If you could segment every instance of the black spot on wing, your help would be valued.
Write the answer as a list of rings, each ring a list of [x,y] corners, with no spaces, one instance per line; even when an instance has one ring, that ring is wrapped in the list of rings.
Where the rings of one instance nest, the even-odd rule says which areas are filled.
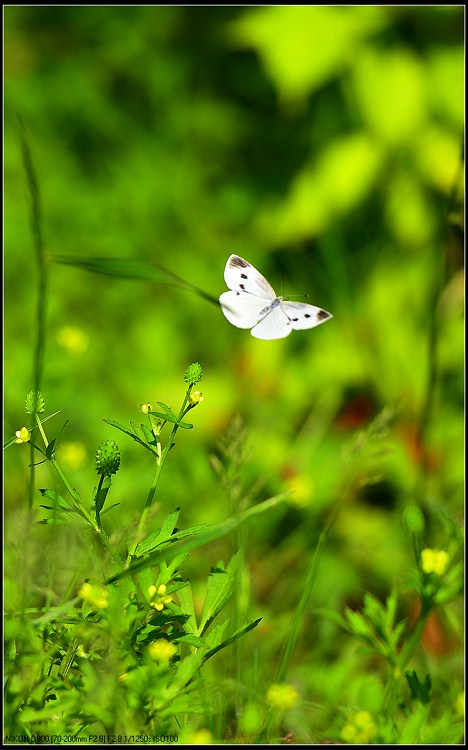
[[[241,278],[246,279],[248,279],[248,276],[246,274],[242,273],[241,276]]]
[[[332,316],[326,311],[322,309],[317,314],[318,319],[321,320],[325,320]],[[308,317],[310,316],[305,316]]]
[[[238,256],[233,256],[230,262],[230,267],[246,268],[250,265],[249,263]]]

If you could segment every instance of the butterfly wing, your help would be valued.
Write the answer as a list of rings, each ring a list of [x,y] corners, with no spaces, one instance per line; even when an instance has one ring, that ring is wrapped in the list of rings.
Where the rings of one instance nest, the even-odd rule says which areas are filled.
[[[266,340],[271,340],[283,338],[289,335],[292,329],[291,322],[282,310],[282,304],[278,304],[272,307],[268,313],[251,329],[251,335],[259,339]]]
[[[237,291],[229,291],[222,293],[219,299],[223,313],[230,323],[239,328],[252,328],[262,317],[262,311],[268,306],[269,301],[254,295]]]
[[[327,311],[309,304],[285,301],[278,297],[269,283],[253,265],[237,255],[231,255],[226,264],[224,275],[227,286],[231,291],[224,292],[219,298],[223,313],[230,323],[240,328],[251,329],[251,335],[259,339],[270,340],[287,337],[292,330],[304,330],[317,326],[333,316]]]
[[[225,292],[219,298],[223,313],[230,323],[240,328],[253,328],[266,313],[270,305],[276,297],[275,292],[267,281],[250,263],[236,255],[231,255],[226,264],[224,276],[227,285],[231,291]]]
[[[290,321],[290,328],[296,330],[303,330],[312,328],[328,320],[333,317],[330,313],[318,307],[309,304],[287,301],[283,301],[280,306],[282,311]]]
[[[276,298],[276,293],[268,282],[257,269],[248,262],[236,255],[231,255],[227,261],[224,274],[225,281],[228,288],[234,291],[245,292],[271,302]]]

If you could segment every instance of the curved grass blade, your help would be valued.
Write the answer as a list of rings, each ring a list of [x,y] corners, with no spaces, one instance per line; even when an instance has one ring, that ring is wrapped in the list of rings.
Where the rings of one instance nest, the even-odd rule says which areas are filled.
[[[218,298],[213,296],[173,273],[159,266],[129,259],[67,256],[52,254],[50,258],[52,262],[75,267],[89,272],[102,274],[130,280],[150,281],[178,287],[195,293],[212,303],[219,304]]]

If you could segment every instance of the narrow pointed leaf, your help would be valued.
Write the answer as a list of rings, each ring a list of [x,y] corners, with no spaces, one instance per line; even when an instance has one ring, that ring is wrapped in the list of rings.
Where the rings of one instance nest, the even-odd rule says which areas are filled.
[[[259,618],[238,629],[232,636],[221,643],[216,647],[212,649],[205,655],[204,660],[205,661],[212,657],[216,653],[234,642],[240,638],[248,632],[252,630],[260,623],[263,618]]]
[[[126,568],[106,579],[105,583],[111,583],[125,576],[130,575],[139,570],[156,565],[161,561],[167,561],[181,554],[187,553],[214,540],[218,539],[231,532],[240,525],[263,512],[270,510],[290,496],[290,492],[284,492],[260,503],[222,522],[183,539],[179,539],[133,562]]]
[[[162,267],[128,259],[67,256],[52,254],[52,262],[75,267],[89,272],[118,277],[123,279],[155,282],[178,287],[190,291],[219,306],[219,299],[213,296]]]

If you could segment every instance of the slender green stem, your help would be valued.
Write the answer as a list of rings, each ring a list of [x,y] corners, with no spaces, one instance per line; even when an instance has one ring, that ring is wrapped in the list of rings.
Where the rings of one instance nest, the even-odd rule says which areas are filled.
[[[153,503],[156,491],[163,468],[169,453],[174,445],[175,436],[179,427],[178,422],[182,421],[185,415],[192,407],[189,403],[190,394],[193,386],[191,383],[188,388],[178,416],[178,421],[174,423],[169,439],[164,449],[160,452],[160,444],[158,440],[158,453],[152,482],[150,487],[145,505],[141,515],[132,545],[129,547],[129,551],[126,562],[126,566],[129,565],[138,545],[145,527],[149,511]]]
[[[432,298],[428,307],[430,314],[428,325],[428,353],[427,357],[428,365],[428,377],[421,412],[419,428],[422,442],[424,448],[421,469],[421,474],[418,478],[418,483],[422,488],[423,495],[428,473],[428,458],[427,439],[434,403],[436,388],[439,376],[437,353],[439,338],[439,325],[438,302],[447,280],[448,271],[446,259],[441,257],[439,263],[440,267],[435,269],[433,281]],[[457,197],[457,192],[464,165],[462,145],[462,153],[449,197],[445,214],[446,219],[444,237],[445,242],[449,224],[448,219],[454,207]]]
[[[423,598],[421,610],[412,629],[407,638],[399,656],[398,663],[400,670],[403,670],[411,657],[416,647],[420,641],[422,633],[433,604],[432,597],[430,598]]]
[[[43,427],[42,422],[38,414],[36,413],[34,414],[36,422],[45,446],[47,448],[49,444],[48,440]]]
[[[38,274],[38,290],[36,310],[36,337],[33,366],[33,386],[36,393],[40,391],[42,377],[45,342],[48,277],[48,261],[45,254],[42,230],[40,191],[32,157],[24,127],[20,121],[20,137],[23,161],[29,189],[31,205],[31,224],[34,242]],[[28,502],[30,510],[33,504],[35,481],[35,469],[33,457],[33,448],[31,447],[29,498]]]
[[[168,441],[160,456],[157,456],[155,472],[145,505],[145,509],[149,509],[153,503],[154,497],[161,473],[168,455],[174,444],[175,436],[179,426],[178,422],[182,421],[183,418],[187,412],[191,407],[187,407],[189,400],[191,390],[193,386],[190,385],[186,393],[181,409],[180,409],[177,422],[173,423],[173,427]]]

